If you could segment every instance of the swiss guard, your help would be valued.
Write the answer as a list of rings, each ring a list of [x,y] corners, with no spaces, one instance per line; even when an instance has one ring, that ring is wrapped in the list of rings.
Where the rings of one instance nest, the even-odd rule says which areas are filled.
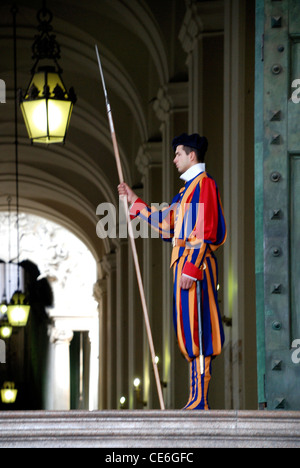
[[[197,134],[189,135],[185,133],[173,139],[172,145],[175,155],[174,162],[184,184],[169,206],[160,211],[142,201],[124,182],[118,186],[119,195],[126,195],[129,203],[131,203],[130,214],[131,218],[139,217],[147,222],[158,231],[163,240],[172,242],[171,267],[173,271],[174,290],[173,297],[173,320],[178,344],[181,352],[190,364],[190,395],[184,410],[209,410],[208,395],[211,373],[212,358],[220,354],[224,343],[223,326],[218,304],[218,267],[214,252],[225,242],[227,234],[226,225],[219,191],[215,181],[205,170],[205,156],[208,146],[207,139]]]

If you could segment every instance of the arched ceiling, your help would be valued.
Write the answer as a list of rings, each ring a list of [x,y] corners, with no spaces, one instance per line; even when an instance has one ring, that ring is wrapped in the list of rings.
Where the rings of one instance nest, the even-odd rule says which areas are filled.
[[[118,179],[107,119],[104,99],[95,52],[95,43],[99,49],[113,113],[125,178],[132,185],[140,182],[141,177],[134,163],[140,146],[147,141],[156,140],[160,137],[160,123],[156,116],[151,103],[160,87],[186,73],[185,55],[178,40],[178,34],[185,10],[185,0],[76,0],[48,0],[46,4],[53,14],[52,26],[62,50],[60,63],[67,88],[74,86],[78,99],[74,108],[69,131],[65,145],[31,146],[20,111],[18,116],[20,176],[20,204],[23,209],[58,220],[74,231],[81,232],[98,253],[99,258],[111,248],[109,242],[103,242],[96,236],[96,210],[99,203],[108,202],[117,203],[117,189]],[[0,78],[5,81],[7,88],[7,104],[0,104],[0,209],[6,210],[6,198],[8,194],[14,195],[14,169],[13,36],[11,8],[14,2],[10,0],[1,0],[0,11],[0,45],[1,49]],[[37,26],[36,12],[42,7],[42,0],[19,0],[17,19],[17,52],[18,86],[24,90],[28,85],[32,66],[31,47]]]

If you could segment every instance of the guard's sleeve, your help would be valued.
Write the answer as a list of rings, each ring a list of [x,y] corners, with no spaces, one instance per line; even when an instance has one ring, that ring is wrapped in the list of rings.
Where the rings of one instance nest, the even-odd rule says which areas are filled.
[[[189,255],[182,272],[187,275],[195,279],[202,279],[203,272],[201,268],[208,248],[215,250],[226,241],[226,225],[218,188],[214,180],[210,177],[203,178],[200,190],[200,196],[198,201],[199,209],[202,204],[203,209],[198,211],[198,216],[194,230],[195,238],[194,243],[191,242]],[[199,232],[202,233],[203,238],[199,238]],[[196,228],[201,225],[201,229]]]
[[[176,209],[176,201],[172,201],[171,205],[164,204],[163,209],[157,209],[154,205],[148,206],[143,200],[139,198],[130,208],[130,218],[134,219],[138,217],[149,224],[155,231],[159,232],[160,237],[164,240],[169,241],[174,237],[174,225],[175,221]]]

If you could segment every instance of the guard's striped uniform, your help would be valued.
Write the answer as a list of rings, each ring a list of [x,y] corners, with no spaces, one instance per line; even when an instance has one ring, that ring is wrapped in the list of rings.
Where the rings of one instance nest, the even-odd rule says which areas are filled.
[[[150,224],[153,228],[157,229],[164,240],[173,241],[171,264],[173,269],[174,289],[174,306],[173,313],[174,325],[179,346],[182,353],[191,364],[191,386],[190,399],[185,409],[208,409],[207,395],[211,371],[211,357],[220,354],[224,343],[224,335],[217,297],[218,273],[217,263],[214,253],[226,240],[227,230],[218,188],[215,182],[205,171],[186,183],[170,205],[159,211],[153,206],[149,206],[139,198],[131,208],[130,213],[132,218],[139,216]],[[202,315],[203,347],[205,358],[205,372],[201,379],[199,367],[199,340],[196,283],[188,290],[181,289],[179,284],[182,273],[202,282]]]

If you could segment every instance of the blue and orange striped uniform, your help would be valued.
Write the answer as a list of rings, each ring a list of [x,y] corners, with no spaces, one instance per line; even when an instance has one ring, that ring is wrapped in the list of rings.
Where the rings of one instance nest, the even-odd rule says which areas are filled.
[[[173,315],[174,325],[179,347],[183,355],[190,363],[191,392],[185,409],[209,409],[207,398],[211,372],[211,358],[220,354],[224,343],[224,335],[222,322],[218,304],[217,290],[218,280],[218,267],[214,253],[226,240],[227,232],[223,209],[218,188],[215,181],[205,171],[186,183],[174,198],[171,204],[160,210],[153,206],[149,206],[140,199],[135,202],[130,211],[131,218],[138,216],[150,224],[152,228],[156,229],[164,240],[173,242],[171,265],[173,269],[174,288]],[[205,359],[205,371],[203,376],[200,372],[199,353],[199,339],[196,283],[188,290],[181,289],[179,284],[182,273],[202,282],[202,315],[203,347]]]

